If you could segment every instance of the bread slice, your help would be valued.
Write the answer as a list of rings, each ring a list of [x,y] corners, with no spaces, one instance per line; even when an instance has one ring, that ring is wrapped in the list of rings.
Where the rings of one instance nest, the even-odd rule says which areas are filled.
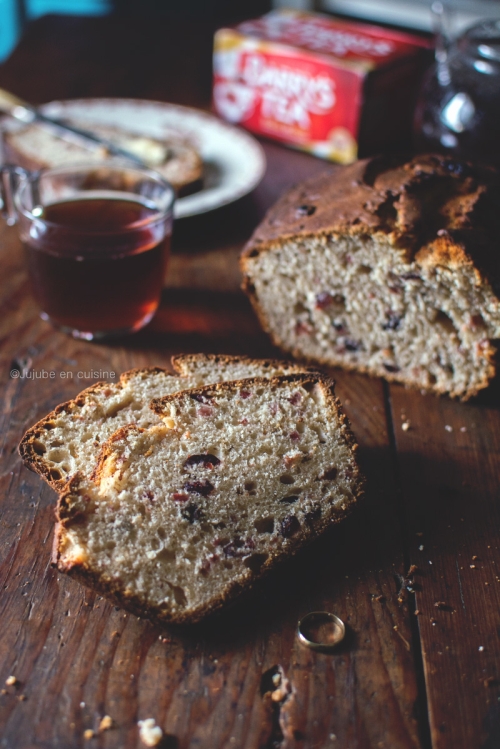
[[[345,516],[360,493],[362,483],[356,459],[357,447],[334,393],[332,381],[313,373],[235,381],[181,392],[153,401],[153,408],[162,421],[146,429],[131,425],[117,431],[104,446],[92,479],[75,476],[59,499],[54,559],[59,569],[136,613],[174,624],[193,623],[219,608],[276,564]]]
[[[185,139],[174,133],[161,140],[128,131],[124,128],[114,127],[68,119],[69,123],[102,137],[142,158],[147,164],[165,177],[172,185],[181,197],[202,188],[203,162],[195,147]],[[86,145],[82,142],[65,139],[49,127],[36,123],[14,130],[5,130],[3,137],[4,161],[14,163],[31,170],[65,165],[83,161],[87,163],[100,163],[108,157],[105,147]]]
[[[172,361],[178,375],[157,367],[132,370],[123,374],[117,383],[98,383],[81,392],[75,399],[60,405],[26,432],[19,446],[21,456],[28,467],[38,473],[56,490],[60,491],[70,477],[78,471],[87,476],[91,474],[103,443],[119,428],[129,424],[136,424],[143,428],[158,422],[158,418],[149,406],[152,400],[184,389],[217,382],[259,376],[274,376],[295,372],[307,371],[302,367],[284,362],[265,360],[257,360],[246,357],[199,355],[176,356]]]
[[[317,371],[314,367],[294,362],[271,359],[254,359],[250,357],[207,354],[180,354],[172,357],[172,365],[175,371],[184,376],[188,376],[196,379],[197,385],[210,384],[221,381],[242,379],[256,377],[274,377],[283,375]],[[214,373],[218,373],[218,379],[214,379]]]
[[[327,365],[338,365],[435,392],[451,394],[465,400],[486,386],[495,372],[495,339],[500,338],[500,254],[497,248],[500,234],[499,183],[495,172],[462,164],[446,156],[426,155],[405,162],[380,158],[362,161],[312,179],[288,192],[270,211],[246,247],[241,260],[245,287],[262,323],[277,345],[294,355]]]

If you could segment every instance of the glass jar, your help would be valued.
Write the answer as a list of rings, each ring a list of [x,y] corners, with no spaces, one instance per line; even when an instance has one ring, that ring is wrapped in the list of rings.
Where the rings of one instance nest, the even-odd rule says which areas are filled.
[[[416,149],[420,151],[430,151],[451,152],[467,159],[500,166],[500,20],[483,22],[471,28],[462,36],[447,46],[439,43],[436,50],[436,61],[424,80],[416,110],[414,128]]]

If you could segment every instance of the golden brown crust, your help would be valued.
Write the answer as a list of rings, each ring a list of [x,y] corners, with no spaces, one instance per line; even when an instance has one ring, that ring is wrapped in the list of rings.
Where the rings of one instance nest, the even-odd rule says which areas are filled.
[[[215,613],[232,601],[241,593],[249,590],[278,564],[294,555],[333,525],[343,519],[351,512],[356,501],[362,497],[364,490],[364,479],[356,462],[353,474],[353,499],[345,502],[344,506],[326,518],[322,516],[313,530],[305,534],[298,534],[289,539],[286,550],[269,556],[258,572],[250,573],[247,579],[235,581],[223,594],[194,609],[176,614],[149,604],[134,595],[126,595],[114,581],[104,579],[87,565],[84,561],[69,563],[62,561],[61,554],[65,534],[73,521],[72,504],[85,490],[81,477],[77,475],[70,480],[59,497],[56,514],[57,519],[52,562],[61,571],[134,614],[150,619],[161,624],[184,625],[195,624],[207,616]],[[334,383],[332,379],[319,373],[296,373],[271,379],[255,378],[200,387],[189,391],[194,395],[207,395],[243,385],[263,385],[267,387],[285,382],[295,382],[304,386],[318,384],[324,388],[328,405],[338,417],[343,436],[354,453],[358,448],[347,418],[334,392]],[[112,453],[112,443],[125,438],[131,430],[140,428],[130,425],[117,431],[103,447],[100,460],[95,472],[97,479],[102,473],[106,460]],[[178,398],[178,393],[154,400],[155,411],[161,415],[168,404]]]
[[[271,330],[256,293],[250,268],[251,259],[261,254],[279,249],[286,240],[293,237],[303,240],[319,236],[360,235],[384,236],[401,251],[403,261],[429,267],[444,267],[452,270],[467,267],[478,285],[483,284],[499,298],[500,288],[500,253],[496,250],[500,233],[500,181],[496,171],[458,162],[451,157],[429,154],[417,156],[408,161],[401,157],[379,157],[363,160],[345,167],[338,166],[295,187],[283,196],[268,213],[245,247],[240,262],[243,275],[242,287],[248,296],[262,327],[271,337],[274,344],[289,354],[323,366],[339,366],[414,387],[413,381],[397,373],[391,373],[382,368],[368,367],[350,362],[332,352],[328,357],[308,359],[300,349],[287,347],[277,333]],[[496,348],[490,341],[484,355],[490,365],[478,385],[463,392],[449,393],[465,401],[487,386],[496,371]],[[435,393],[449,392],[445,387],[429,386],[428,390]]]
[[[394,246],[401,249],[407,262],[426,260],[437,265],[447,261],[452,268],[456,264],[472,262],[494,288],[500,285],[500,257],[496,249],[500,227],[500,218],[497,206],[500,195],[500,183],[496,171],[460,163],[448,156],[429,154],[415,157],[408,161],[395,157],[379,157],[359,161],[352,165],[334,168],[291,189],[270,210],[245,247],[241,259],[243,274],[248,272],[248,259],[281,245],[287,238],[337,234],[364,235],[383,235],[390,238]],[[428,253],[429,247],[441,238],[448,247],[447,255]],[[244,285],[251,283],[247,277]]]

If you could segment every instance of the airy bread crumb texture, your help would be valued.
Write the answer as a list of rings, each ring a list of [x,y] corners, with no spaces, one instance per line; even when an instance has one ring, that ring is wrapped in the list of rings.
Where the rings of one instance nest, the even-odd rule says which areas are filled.
[[[174,360],[174,366],[181,375],[173,375],[165,369],[157,368],[133,370],[122,375],[118,383],[97,383],[81,393],[73,400],[60,406],[26,432],[20,445],[21,455],[28,466],[38,472],[54,489],[62,489],[69,477],[78,472],[88,475],[92,472],[103,443],[119,428],[132,423],[145,428],[159,420],[149,406],[151,400],[182,390],[222,381],[258,376],[274,376],[295,371],[304,371],[300,367],[283,362],[236,357],[205,355],[178,356]]]
[[[263,324],[282,348],[299,356],[330,365],[339,365],[465,399],[486,385],[494,373],[492,340],[500,338],[500,305],[490,286],[482,281],[470,264],[458,264],[453,268],[431,262],[407,262],[405,252],[392,245],[390,238],[381,234],[355,236],[326,234],[317,236],[290,238],[268,251],[246,259],[247,269]]]
[[[164,621],[178,623],[195,622],[249,585],[280,558],[289,555],[345,515],[360,492],[361,480],[355,456],[356,447],[346,419],[333,395],[333,384],[317,375],[303,373],[269,380],[258,378],[187,391],[154,401],[154,407],[162,421],[145,429],[133,425],[120,430],[106,443],[92,481],[86,478],[74,479],[58,502],[59,526],[56,536],[56,555],[59,568],[135,610]]]
[[[271,208],[248,242],[241,259],[244,283],[261,321],[278,345],[298,356],[329,365],[339,365],[425,389],[466,399],[487,385],[495,373],[496,345],[500,336],[500,264],[498,258],[500,179],[495,169],[458,162],[454,157],[435,154],[420,154],[407,161],[404,156],[375,157],[317,175],[291,189]]]

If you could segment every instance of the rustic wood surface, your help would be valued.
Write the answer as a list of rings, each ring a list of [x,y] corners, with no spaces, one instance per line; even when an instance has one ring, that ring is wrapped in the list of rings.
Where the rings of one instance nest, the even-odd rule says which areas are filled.
[[[181,749],[496,749],[500,746],[500,580],[498,480],[500,430],[498,387],[466,406],[336,370],[337,387],[361,447],[361,460],[369,483],[366,499],[352,517],[220,618],[188,631],[164,631],[119,609],[53,570],[49,564],[55,494],[21,465],[16,449],[24,430],[58,403],[70,398],[106,371],[119,373],[136,365],[168,365],[171,354],[195,351],[276,355],[238,289],[237,252],[266,208],[292,183],[325,168],[325,163],[266,142],[268,173],[254,194],[225,210],[177,224],[169,281],[159,313],[147,330],[113,347],[74,341],[42,322],[30,294],[16,229],[0,227],[0,380],[3,390],[0,543],[1,598],[0,691],[1,747],[63,749],[85,746],[122,749],[139,746],[137,720],[153,717],[166,733],[162,747]],[[83,19],[48,17],[33,24],[13,56],[0,69],[0,85],[34,102],[60,98],[103,95],[135,96],[209,107],[211,24],[172,27],[136,18]],[[313,653],[298,644],[295,633],[298,617],[314,609],[331,609],[349,625],[346,641],[333,656]],[[290,692],[280,703],[269,699],[273,675],[279,670],[289,682]],[[97,733],[103,715],[113,718],[113,729]],[[10,370],[25,368],[31,377],[13,378]],[[97,732],[93,739],[84,739],[86,729]],[[13,685],[3,684],[12,674],[18,681]],[[44,371],[55,375],[37,380]]]

